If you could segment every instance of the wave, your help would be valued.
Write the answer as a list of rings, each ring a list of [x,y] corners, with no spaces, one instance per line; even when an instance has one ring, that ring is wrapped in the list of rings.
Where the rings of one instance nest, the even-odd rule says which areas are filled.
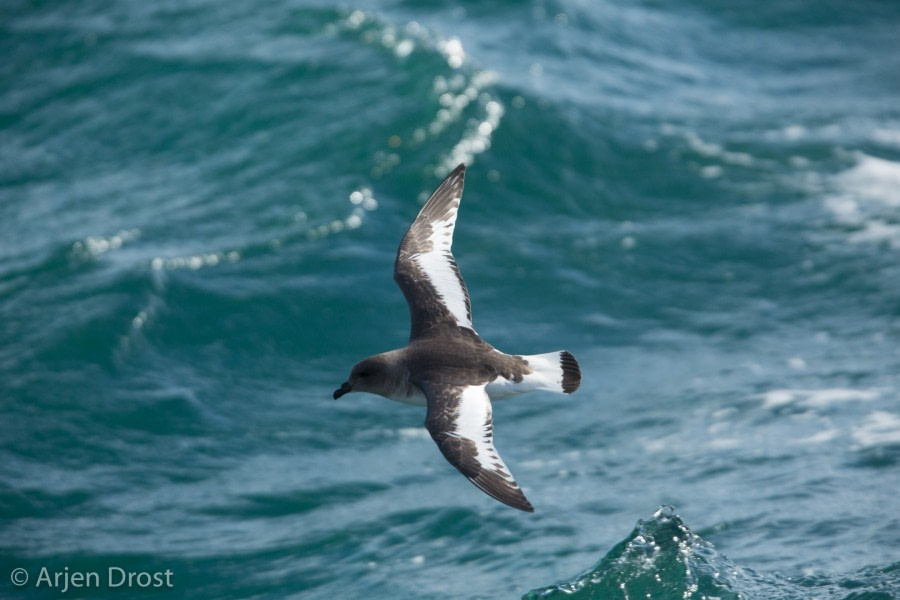
[[[593,568],[572,580],[529,591],[523,598],[527,600],[550,600],[565,598],[577,600],[667,598],[688,600],[725,599],[743,600],[754,599],[778,600],[816,598],[887,600],[900,596],[900,562],[883,567],[868,567],[845,577],[822,576],[794,578],[762,573],[739,566],[717,551],[713,545],[690,530],[671,506],[663,506],[649,519],[639,521],[630,535],[616,545]]]

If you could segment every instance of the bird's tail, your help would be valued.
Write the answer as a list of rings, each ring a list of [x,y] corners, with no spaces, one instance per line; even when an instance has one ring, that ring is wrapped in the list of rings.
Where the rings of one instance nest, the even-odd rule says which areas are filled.
[[[573,355],[566,350],[534,355],[521,355],[516,357],[525,360],[531,372],[515,379],[507,379],[503,377],[498,377],[492,382],[487,384],[486,390],[492,400],[506,398],[536,390],[542,390],[570,394],[577,390],[581,381],[581,375],[579,366]]]
[[[524,377],[523,384],[531,388],[570,394],[578,389],[581,381],[581,374],[578,362],[572,354],[564,350],[542,354],[521,356],[527,363],[532,372]]]

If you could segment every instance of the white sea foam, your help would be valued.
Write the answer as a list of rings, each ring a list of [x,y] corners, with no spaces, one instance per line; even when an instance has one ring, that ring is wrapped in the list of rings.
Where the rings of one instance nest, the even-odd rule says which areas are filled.
[[[860,152],[856,153],[857,163],[854,167],[840,174],[837,179],[846,192],[854,194],[860,199],[894,207],[900,206],[900,163],[867,155]]]
[[[414,129],[407,138],[396,134],[389,138],[390,151],[380,150],[373,155],[372,177],[382,177],[401,162],[401,154],[394,150],[398,148],[418,146],[430,138],[435,138],[445,133],[450,126],[466,118],[464,132],[448,153],[440,157],[433,170],[438,177],[444,177],[461,162],[471,164],[475,156],[490,148],[493,133],[497,128],[504,113],[504,106],[484,89],[495,82],[496,76],[492,71],[468,68],[470,62],[462,42],[458,37],[441,37],[414,20],[403,26],[396,26],[373,14],[356,9],[331,28],[333,32],[354,32],[364,43],[389,49],[402,61],[415,52],[437,53],[442,56],[450,70],[433,78],[433,90],[438,106],[431,121]]]
[[[897,210],[900,205],[900,163],[858,152],[854,154],[856,163],[853,167],[837,175],[834,180],[835,193],[825,200],[825,206],[832,214],[838,223],[856,229],[846,238],[852,243],[867,243],[886,244],[895,249],[900,249],[900,222],[897,215]]]
[[[829,388],[820,390],[800,389],[782,389],[772,390],[763,394],[763,408],[776,408],[789,405],[797,405],[809,408],[821,408],[845,402],[864,402],[873,400],[881,396],[881,391],[877,389],[867,389],[861,390],[841,388]]]
[[[750,153],[730,150],[720,144],[703,139],[695,131],[674,126],[670,124],[664,124],[661,128],[661,132],[664,136],[673,137],[680,137],[689,149],[698,155],[717,164],[704,165],[699,169],[702,177],[710,179],[722,176],[725,171],[724,165],[746,167],[754,165],[757,161]]]
[[[863,224],[863,229],[850,235],[848,239],[854,243],[887,243],[891,248],[900,249],[900,224],[892,224],[880,219],[873,219]]]
[[[881,128],[874,131],[872,135],[874,140],[880,143],[897,147],[900,147],[900,129]]]
[[[424,427],[404,427],[394,430],[397,436],[404,439],[430,439],[430,435]]]
[[[868,448],[885,445],[900,444],[900,416],[886,411],[874,411],[866,417],[862,424],[853,428],[852,435],[855,442],[862,448]]]
[[[804,445],[820,444],[829,442],[837,438],[841,435],[841,431],[836,428],[827,428],[816,433],[805,437],[795,439],[793,443]]]
[[[75,242],[72,247],[72,252],[74,256],[85,258],[95,258],[110,251],[117,250],[127,243],[137,240],[140,236],[140,230],[136,228],[120,231],[114,235],[107,237],[92,236],[88,237],[83,240]]]

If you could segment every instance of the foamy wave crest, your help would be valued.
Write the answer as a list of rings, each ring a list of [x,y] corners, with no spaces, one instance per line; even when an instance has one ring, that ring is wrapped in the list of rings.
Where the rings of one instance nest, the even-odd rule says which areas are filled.
[[[892,249],[900,249],[900,217],[897,210],[900,205],[900,163],[857,152],[853,154],[857,164],[853,167],[837,175],[834,180],[835,192],[825,200],[825,205],[840,225],[852,228],[848,240],[852,243],[865,243],[886,244]]]
[[[488,89],[496,80],[495,72],[475,67],[458,37],[441,37],[414,20],[399,26],[389,22],[374,14],[360,10],[354,10],[328,29],[332,33],[358,36],[365,44],[382,48],[393,53],[398,61],[404,61],[415,52],[429,53],[442,58],[446,66],[433,73],[431,101],[435,103],[433,116],[430,121],[415,126],[409,134],[397,134],[390,136],[386,148],[376,151],[372,157],[371,175],[377,178],[389,172],[402,162],[404,150],[415,150],[430,140],[441,140],[454,125],[454,134],[463,128],[456,141],[449,141],[451,150],[441,155],[431,164],[435,175],[442,178],[460,163],[471,164],[477,156],[490,148],[494,131],[498,128],[505,111],[500,101]]]
[[[881,568],[869,567],[845,576],[831,576],[827,575],[792,578],[763,573],[739,566],[717,551],[713,545],[696,534],[678,517],[672,507],[663,506],[650,519],[639,521],[630,535],[616,545],[590,570],[570,581],[533,590],[523,597],[527,600],[612,600],[616,599],[631,600],[654,598],[691,600],[733,600],[762,599],[771,600],[836,598],[890,598],[900,591],[900,584],[895,575],[900,563]],[[854,589],[848,597],[847,589]]]

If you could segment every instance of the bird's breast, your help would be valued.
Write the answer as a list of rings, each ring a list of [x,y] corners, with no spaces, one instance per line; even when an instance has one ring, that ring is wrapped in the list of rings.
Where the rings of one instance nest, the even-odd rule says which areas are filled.
[[[407,376],[395,389],[384,395],[387,398],[401,403],[419,406],[423,406],[427,405],[427,400],[424,394],[420,388],[409,381]]]

